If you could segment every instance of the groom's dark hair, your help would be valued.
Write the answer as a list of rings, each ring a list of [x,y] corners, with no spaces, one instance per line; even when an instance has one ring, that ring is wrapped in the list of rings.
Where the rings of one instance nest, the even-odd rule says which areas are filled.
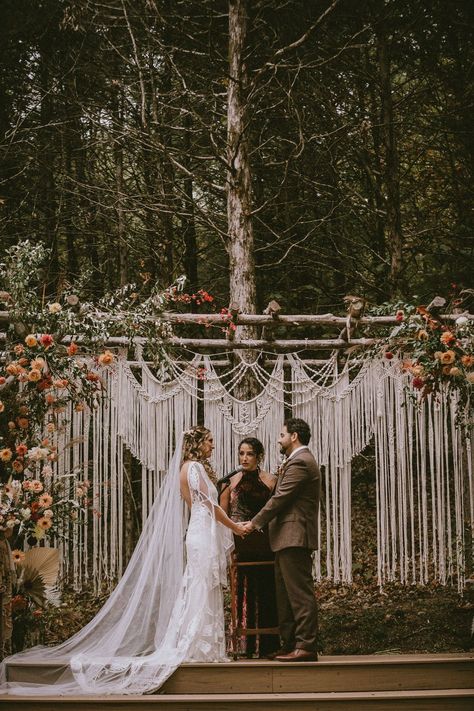
[[[300,441],[303,445],[308,445],[311,437],[311,431],[309,425],[303,420],[299,418],[288,418],[284,423],[288,432],[290,433],[297,433]]]

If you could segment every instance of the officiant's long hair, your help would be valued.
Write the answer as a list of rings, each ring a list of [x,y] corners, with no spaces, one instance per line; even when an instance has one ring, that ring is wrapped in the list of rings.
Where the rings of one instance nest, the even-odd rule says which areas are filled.
[[[201,447],[207,436],[211,433],[209,429],[203,426],[198,425],[184,432],[183,450],[182,461],[190,460],[199,461],[203,466],[212,482],[216,483],[218,478],[208,459],[203,457]]]

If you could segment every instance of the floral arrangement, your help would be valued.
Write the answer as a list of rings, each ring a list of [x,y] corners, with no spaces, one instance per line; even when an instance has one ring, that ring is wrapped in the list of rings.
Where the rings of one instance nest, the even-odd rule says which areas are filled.
[[[73,285],[63,284],[60,292],[48,300],[44,293],[42,267],[50,254],[41,243],[34,245],[27,241],[10,248],[0,269],[3,290],[0,294],[0,301],[8,311],[9,323],[5,352],[7,360],[0,367],[0,531],[14,531],[22,540],[24,536],[31,545],[46,538],[61,536],[65,520],[79,519],[79,512],[90,504],[88,481],[74,482],[75,473],[71,471],[70,480],[54,483],[53,468],[58,455],[58,436],[64,427],[66,409],[72,406],[78,411],[94,407],[104,391],[103,373],[114,366],[115,354],[104,345],[112,335],[125,336],[129,343],[138,335],[146,341],[146,353],[158,364],[166,347],[163,340],[172,334],[171,324],[160,317],[165,310],[193,303],[200,308],[207,306],[215,310],[214,297],[202,288],[193,295],[183,292],[184,278],[162,291],[148,284],[149,277],[144,275],[142,287],[132,284],[109,294],[95,305],[81,295],[88,277],[86,273]]]
[[[417,391],[422,399],[431,393],[437,394],[444,388],[448,393],[457,392],[459,399],[457,423],[467,425],[469,421],[468,407],[474,383],[474,321],[461,311],[453,322],[446,323],[433,310],[421,305],[402,304],[398,303],[393,309],[398,326],[384,340],[381,353],[385,359],[391,360],[397,355],[401,362],[402,371],[410,375],[411,394],[415,396],[413,391]],[[462,303],[462,299],[458,297],[452,299],[447,311],[451,313]]]

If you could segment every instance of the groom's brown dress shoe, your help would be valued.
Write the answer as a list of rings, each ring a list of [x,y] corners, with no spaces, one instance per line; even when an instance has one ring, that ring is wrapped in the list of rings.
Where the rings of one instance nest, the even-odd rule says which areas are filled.
[[[291,652],[287,654],[283,654],[275,656],[275,660],[279,662],[314,662],[318,661],[318,656],[316,652],[312,652],[302,649],[297,648]]]
[[[266,659],[273,660],[278,656],[284,655],[288,654],[290,650],[286,648],[281,648],[277,650],[266,655]]]

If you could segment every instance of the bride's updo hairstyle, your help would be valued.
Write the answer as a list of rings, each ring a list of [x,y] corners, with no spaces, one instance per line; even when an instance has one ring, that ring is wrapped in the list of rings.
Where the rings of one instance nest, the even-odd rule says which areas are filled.
[[[216,483],[218,477],[211,466],[208,459],[204,458],[201,451],[201,446],[204,442],[206,438],[210,434],[210,430],[203,426],[195,426],[184,432],[183,449],[182,461],[190,460],[199,461],[203,466],[212,482]]]

